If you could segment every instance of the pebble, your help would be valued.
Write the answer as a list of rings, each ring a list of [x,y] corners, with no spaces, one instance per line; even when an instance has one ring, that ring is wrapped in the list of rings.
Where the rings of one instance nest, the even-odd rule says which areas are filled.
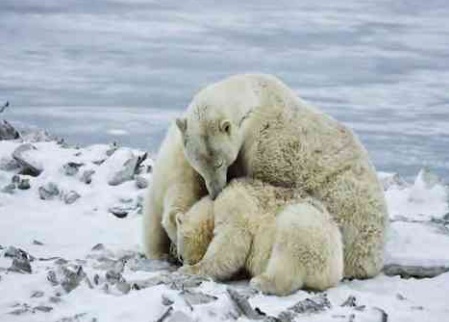
[[[59,195],[59,190],[56,184],[50,182],[38,188],[40,198],[43,200],[50,200]]]
[[[64,195],[64,202],[67,204],[72,204],[77,200],[81,197],[80,196],[77,192],[72,190],[73,191],[71,191]]]
[[[93,170],[85,170],[82,174],[80,178],[80,181],[85,183],[86,184],[90,184],[92,181],[92,177],[95,173],[95,171]]]

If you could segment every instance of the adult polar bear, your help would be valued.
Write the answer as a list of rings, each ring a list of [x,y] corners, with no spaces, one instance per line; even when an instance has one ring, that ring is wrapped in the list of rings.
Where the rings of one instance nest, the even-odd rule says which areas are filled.
[[[252,177],[276,186],[294,187],[322,201],[341,229],[344,247],[344,273],[345,277],[364,278],[375,276],[383,267],[383,253],[387,216],[385,199],[374,168],[365,149],[353,133],[334,119],[299,99],[294,92],[278,79],[269,75],[245,74],[230,77],[207,87],[198,93],[191,102],[183,119],[178,119],[176,123],[179,130],[173,125],[162,145],[154,169],[153,182],[144,215],[145,249],[146,255],[151,258],[158,258],[168,253],[169,241],[167,235],[176,243],[176,214],[185,212],[208,191],[212,198],[216,197],[231,178],[243,176]]]

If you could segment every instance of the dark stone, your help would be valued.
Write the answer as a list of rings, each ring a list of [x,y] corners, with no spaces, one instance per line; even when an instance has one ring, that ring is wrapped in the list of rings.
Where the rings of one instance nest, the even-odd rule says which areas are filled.
[[[20,137],[20,135],[18,131],[9,123],[5,120],[4,119],[2,123],[0,123],[0,141],[3,140],[10,140],[19,139]]]
[[[21,174],[33,176],[35,177],[39,175],[43,170],[40,164],[39,164],[34,160],[25,154],[25,152],[36,150],[36,147],[29,143],[25,143],[16,148],[12,154],[12,157],[18,162],[22,169],[20,172]]]
[[[59,190],[56,184],[50,182],[38,188],[40,198],[43,200],[49,200],[53,199],[57,196],[59,195]]]

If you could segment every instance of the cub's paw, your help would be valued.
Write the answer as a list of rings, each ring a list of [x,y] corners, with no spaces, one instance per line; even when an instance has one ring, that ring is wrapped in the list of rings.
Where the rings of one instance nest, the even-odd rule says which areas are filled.
[[[275,281],[271,278],[263,274],[255,277],[250,280],[250,286],[261,292],[265,294],[270,294],[281,295],[279,291],[276,286]]]
[[[198,265],[183,265],[182,267],[178,269],[178,272],[182,274],[191,275],[201,275],[200,273],[200,269]]]

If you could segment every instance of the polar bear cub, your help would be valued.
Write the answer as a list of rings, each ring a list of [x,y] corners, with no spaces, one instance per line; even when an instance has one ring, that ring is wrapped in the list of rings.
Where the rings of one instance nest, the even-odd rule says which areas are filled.
[[[317,201],[309,197],[298,196],[292,189],[275,187],[250,178],[232,180],[214,202],[207,196],[200,200],[185,214],[177,216],[177,243],[178,253],[185,264],[180,270],[185,273],[204,275],[220,280],[231,278],[237,272],[244,269],[252,276],[251,285],[267,294],[287,295],[301,288],[324,290],[336,285],[343,278],[343,249],[341,235],[339,229],[326,209]]]

